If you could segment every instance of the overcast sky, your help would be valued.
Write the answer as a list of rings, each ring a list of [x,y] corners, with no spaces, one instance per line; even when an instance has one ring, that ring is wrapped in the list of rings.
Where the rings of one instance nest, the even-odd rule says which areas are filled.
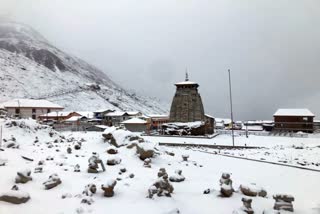
[[[276,109],[285,107],[308,108],[320,116],[320,0],[155,0],[0,0],[0,17],[5,17],[31,25],[59,48],[84,59],[101,69],[122,86],[150,96],[157,97],[170,103],[175,91],[174,83],[184,79],[186,67],[190,74],[190,79],[199,83],[206,112],[216,117],[229,117],[228,79],[227,70],[231,69],[232,73],[235,119],[271,119]]]

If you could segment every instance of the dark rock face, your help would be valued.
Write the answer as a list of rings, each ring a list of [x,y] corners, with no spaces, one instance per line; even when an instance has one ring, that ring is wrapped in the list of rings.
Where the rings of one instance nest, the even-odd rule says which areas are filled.
[[[273,197],[275,201],[274,209],[277,210],[283,210],[291,212],[294,212],[294,209],[292,203],[294,201],[294,197],[290,195],[280,194],[276,195],[273,196]]]

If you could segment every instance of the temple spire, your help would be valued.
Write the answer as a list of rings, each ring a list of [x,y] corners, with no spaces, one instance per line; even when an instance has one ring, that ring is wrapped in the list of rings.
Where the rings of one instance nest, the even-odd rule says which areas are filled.
[[[187,67],[186,69],[186,77],[185,81],[189,81],[189,77]]]

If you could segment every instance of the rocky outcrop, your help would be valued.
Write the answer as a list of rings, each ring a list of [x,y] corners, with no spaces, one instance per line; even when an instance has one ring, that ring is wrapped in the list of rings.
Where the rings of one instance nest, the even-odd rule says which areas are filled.
[[[111,180],[109,181],[105,184],[101,186],[101,188],[104,192],[104,196],[107,197],[113,197],[114,195],[114,187],[116,186],[117,182],[116,180]]]
[[[25,170],[23,171],[17,172],[17,175],[15,179],[15,183],[22,183],[24,184],[32,180],[31,174],[31,170],[27,169],[29,170]]]
[[[49,179],[45,182],[43,184],[46,190],[48,190],[52,189],[56,187],[62,183],[61,179],[59,178],[57,174],[51,174],[53,175],[49,176]]]

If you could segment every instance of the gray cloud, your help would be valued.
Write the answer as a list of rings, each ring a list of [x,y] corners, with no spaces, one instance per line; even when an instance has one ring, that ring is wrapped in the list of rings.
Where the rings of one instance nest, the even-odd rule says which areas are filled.
[[[232,69],[235,115],[236,119],[270,119],[277,107],[307,107],[320,115],[319,103],[320,57],[320,2],[316,0],[290,0],[272,1],[268,0],[256,1],[246,0],[242,1],[230,0],[137,0],[54,0],[1,0],[0,17],[5,16],[31,25],[61,49],[83,58],[107,72],[113,79],[126,87],[151,96],[158,97],[169,102],[174,94],[174,82],[183,80],[186,66],[190,72],[191,79],[198,82],[207,112],[218,117],[227,117],[229,113],[227,68]]]

